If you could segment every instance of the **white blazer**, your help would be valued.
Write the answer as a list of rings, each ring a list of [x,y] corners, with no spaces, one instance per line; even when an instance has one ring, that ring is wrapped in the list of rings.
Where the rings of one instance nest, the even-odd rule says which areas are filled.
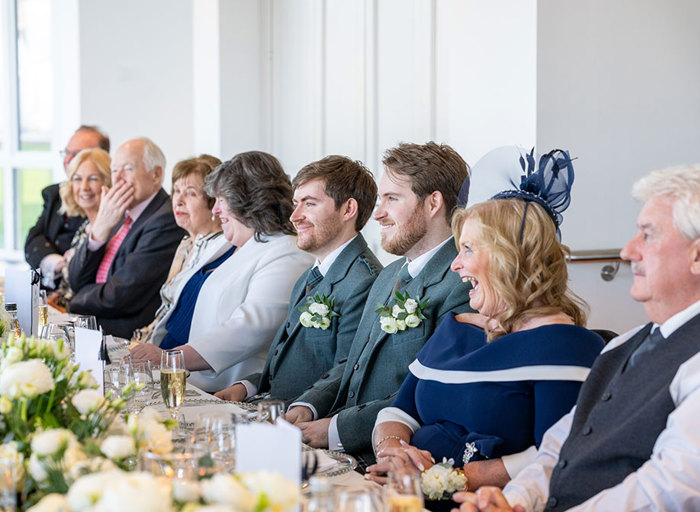
[[[213,370],[192,372],[188,380],[196,386],[208,392],[218,391],[251,374],[262,371],[274,335],[286,317],[290,295],[295,283],[301,275],[313,262],[314,257],[296,248],[296,237],[287,235],[275,235],[267,238],[265,242],[258,242],[253,238],[240,247],[209,276],[200,290],[193,314],[188,344],[206,360]],[[165,326],[173,308],[154,329],[153,342],[160,343],[166,333]],[[191,276],[204,265],[220,256],[229,247],[223,247],[195,269],[189,270]],[[176,293],[175,302],[189,279],[187,275]]]

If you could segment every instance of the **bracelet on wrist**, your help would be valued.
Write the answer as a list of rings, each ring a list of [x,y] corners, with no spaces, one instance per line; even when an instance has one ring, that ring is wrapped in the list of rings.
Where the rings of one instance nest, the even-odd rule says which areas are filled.
[[[387,435],[380,439],[374,446],[375,454],[379,451],[379,447],[385,442],[391,439],[394,439],[400,442],[402,440],[403,440],[400,436],[396,435]]]

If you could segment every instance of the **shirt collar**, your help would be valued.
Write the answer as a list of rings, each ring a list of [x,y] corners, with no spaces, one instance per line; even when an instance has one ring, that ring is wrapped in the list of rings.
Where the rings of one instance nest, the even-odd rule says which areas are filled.
[[[700,314],[700,301],[698,301],[685,309],[677,313],[660,325],[661,334],[667,339],[673,332],[679,328],[692,318],[699,314]],[[653,329],[659,325],[655,323],[652,328]]]
[[[132,224],[137,220],[150,203],[158,193],[160,189],[152,195],[132,208],[133,209],[126,210],[126,215],[129,215],[132,221]]]
[[[407,259],[408,271],[412,278],[416,278],[428,262],[438,251],[444,244],[453,239],[449,237],[435,247],[423,254],[412,260]]]
[[[325,276],[334,262],[343,250],[355,239],[357,235],[355,236],[334,250],[326,256],[322,262],[316,259],[314,266],[318,267],[319,270],[322,275]]]

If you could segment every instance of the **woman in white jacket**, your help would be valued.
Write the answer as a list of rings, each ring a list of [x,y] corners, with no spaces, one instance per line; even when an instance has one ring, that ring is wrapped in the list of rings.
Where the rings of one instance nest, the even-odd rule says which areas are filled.
[[[220,218],[224,235],[233,247],[222,254],[216,255],[192,274],[177,291],[176,305],[155,327],[151,344],[137,345],[131,352],[133,361],[148,359],[159,363],[162,349],[182,349],[185,354],[186,367],[191,371],[190,382],[208,392],[215,392],[248,375],[262,370],[273,337],[286,316],[289,298],[294,283],[313,262],[311,256],[296,247],[294,229],[289,219],[292,211],[292,186],[276,157],[263,152],[254,151],[239,154],[223,164],[206,178],[206,192],[217,199],[212,212]]]

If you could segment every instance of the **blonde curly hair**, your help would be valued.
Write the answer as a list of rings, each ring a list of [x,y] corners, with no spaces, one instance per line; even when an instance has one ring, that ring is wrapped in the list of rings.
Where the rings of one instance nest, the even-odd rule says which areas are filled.
[[[59,191],[62,202],[60,213],[66,213],[70,216],[86,216],[85,212],[77,203],[73,195],[72,186],[72,180],[74,175],[82,163],[88,161],[92,161],[104,179],[104,185],[111,188],[111,159],[108,153],[102,149],[98,148],[91,148],[83,150],[72,159],[67,169],[67,180],[60,184]]]
[[[558,241],[555,226],[550,217],[540,205],[510,198],[489,200],[455,212],[452,221],[452,230],[459,248],[458,240],[465,222],[470,219],[475,222],[480,234],[476,244],[481,250],[489,253],[489,276],[492,287],[506,305],[504,310],[493,316],[500,327],[492,330],[486,328],[489,341],[513,331],[515,325],[533,318],[561,313],[568,315],[576,325],[586,326],[588,305],[568,288],[568,273],[566,261],[570,249]]]

